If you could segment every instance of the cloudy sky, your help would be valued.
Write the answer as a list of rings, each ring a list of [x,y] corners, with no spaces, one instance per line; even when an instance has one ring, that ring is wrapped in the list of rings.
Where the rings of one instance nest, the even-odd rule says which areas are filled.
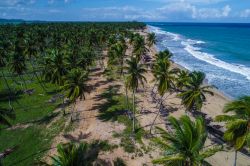
[[[0,0],[0,18],[15,19],[37,20],[58,21],[130,21],[134,20],[141,21],[158,21],[181,22],[250,22],[250,0]]]

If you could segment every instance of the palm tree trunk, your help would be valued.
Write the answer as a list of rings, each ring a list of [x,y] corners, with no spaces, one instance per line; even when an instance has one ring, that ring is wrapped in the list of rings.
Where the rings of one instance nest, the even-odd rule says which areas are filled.
[[[161,111],[162,105],[162,99],[161,97],[160,107],[156,116],[155,116],[154,120],[151,125],[150,130],[150,134],[152,134],[151,131],[152,133],[153,124],[154,126],[155,122]]]
[[[135,91],[133,88],[133,131],[135,134]]]
[[[71,112],[71,122],[73,122],[73,114],[75,109],[76,101],[75,101],[73,105],[73,108]]]
[[[63,113],[64,117],[66,114],[65,109],[64,96],[62,97],[62,101]]]
[[[128,111],[129,109],[128,97],[128,93],[127,86],[125,86],[126,100],[126,105]]]
[[[22,75],[19,75],[20,79],[21,79],[25,86],[26,91],[28,89],[27,86],[26,82]]]
[[[31,64],[33,72],[38,82],[46,94],[46,88],[45,87],[40,80],[35,70],[34,63],[33,65],[33,60],[31,60]]]
[[[235,153],[234,166],[238,165],[237,164],[237,151],[236,149]]]
[[[12,92],[10,86],[9,87],[8,81],[7,81],[3,71],[2,72],[1,70],[2,76],[7,87],[9,92],[8,99],[9,97],[9,106],[12,110],[13,109],[12,104],[11,106]]]

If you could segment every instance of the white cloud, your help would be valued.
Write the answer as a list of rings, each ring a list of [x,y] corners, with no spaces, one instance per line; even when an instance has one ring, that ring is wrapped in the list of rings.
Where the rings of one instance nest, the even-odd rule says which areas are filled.
[[[215,4],[220,2],[229,1],[227,0],[143,0],[146,1],[151,1],[156,2],[154,1],[165,3],[183,3],[183,2],[191,4]]]
[[[135,20],[155,20],[160,18],[162,17],[153,11],[149,11],[138,8],[137,8],[130,6],[124,6],[122,7],[112,7],[94,8],[83,8],[82,11],[83,14],[87,14],[86,16],[84,15],[82,16],[84,17],[88,16],[88,17],[106,20],[115,19]]]
[[[185,18],[196,19],[215,18],[217,18],[228,17],[231,11],[231,7],[228,5],[227,5],[222,8],[199,8],[196,6],[189,3],[187,3],[183,1],[183,2],[169,4],[169,5],[157,9],[161,14],[166,15],[171,15],[172,17],[176,17],[180,16]]]
[[[226,5],[226,6],[220,9],[216,8],[206,8],[196,9],[194,13],[193,14],[193,18],[217,18],[228,17],[231,11],[231,9],[229,5]]]
[[[246,18],[250,17],[250,9],[246,9],[240,13],[240,17]]]

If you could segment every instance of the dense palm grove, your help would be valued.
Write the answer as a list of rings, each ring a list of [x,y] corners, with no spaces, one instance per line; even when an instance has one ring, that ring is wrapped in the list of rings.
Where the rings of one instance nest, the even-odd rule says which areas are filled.
[[[156,37],[154,33],[149,33],[146,37],[134,31],[144,29],[146,24],[135,22],[129,23],[54,23],[7,25],[0,26],[0,56],[1,78],[1,97],[0,118],[2,134],[0,130],[1,143],[10,131],[6,131],[6,126],[10,126],[25,122],[21,120],[15,121],[19,114],[23,103],[19,101],[19,97],[30,98],[38,91],[46,96],[53,94],[62,100],[54,105],[61,105],[65,116],[65,101],[71,106],[70,122],[74,121],[75,106],[78,99],[84,100],[87,92],[91,91],[87,84],[92,67],[98,65],[105,69],[105,73],[118,73],[118,79],[123,83],[124,87],[126,106],[126,110],[132,114],[132,136],[136,138],[138,125],[136,118],[136,94],[148,80],[144,75],[148,72],[152,72],[154,77],[154,86],[151,93],[154,98],[159,109],[150,126],[150,130],[146,135],[150,138],[165,151],[164,157],[151,161],[158,164],[191,166],[196,165],[207,165],[206,159],[222,149],[221,145],[205,148],[205,143],[208,134],[204,118],[197,115],[206,100],[206,95],[213,95],[212,86],[207,86],[203,84],[205,77],[204,73],[197,71],[190,72],[172,67],[170,59],[172,55],[168,50],[157,53],[152,62],[147,53],[156,42]],[[234,115],[223,115],[216,117],[216,121],[226,121],[226,131],[223,139],[235,146],[235,153],[245,147],[249,147],[250,139],[249,127],[250,103],[250,97],[244,97],[225,105],[225,112],[234,112]],[[53,165],[69,166],[74,165],[92,165],[93,163],[101,165],[101,161],[97,160],[99,151],[103,148],[103,144],[99,142],[90,143],[58,145],[58,156],[52,156]],[[181,100],[187,114],[196,118],[192,121],[186,114],[179,119],[172,117],[168,118],[170,128],[166,131],[158,127],[154,128],[156,119],[163,110],[163,101],[167,101],[168,94],[176,93]],[[17,148],[22,150],[22,147],[16,147],[14,140],[12,144],[1,145],[2,158],[6,157],[8,152],[11,154]],[[114,165],[125,165],[122,160],[118,158]],[[132,55],[126,55],[129,46],[132,46]],[[105,55],[103,51],[107,51],[107,66],[105,66]],[[132,106],[129,105],[131,93]]]

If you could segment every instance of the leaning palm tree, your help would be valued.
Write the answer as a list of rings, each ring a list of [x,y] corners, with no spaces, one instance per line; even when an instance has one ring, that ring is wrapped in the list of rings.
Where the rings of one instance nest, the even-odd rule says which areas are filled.
[[[154,142],[160,146],[165,152],[165,156],[161,158],[153,160],[153,163],[158,164],[170,165],[181,166],[194,166],[208,164],[205,159],[213,155],[217,152],[221,150],[222,147],[218,146],[214,146],[206,150],[204,146],[207,138],[207,133],[205,125],[203,118],[199,117],[193,122],[188,116],[184,115],[179,119],[173,117],[169,117],[169,121],[172,129],[168,131],[166,131],[158,127],[157,128],[161,137],[154,138]]]
[[[203,72],[195,71],[189,74],[189,76],[190,78],[187,84],[180,94],[177,95],[182,98],[182,104],[186,107],[186,111],[192,112],[193,111],[200,111],[202,107],[203,103],[206,99],[205,94],[208,94],[213,95],[213,92],[208,89],[210,89],[215,86],[211,86],[203,85],[203,82],[205,78],[205,74]]]
[[[237,157],[237,151],[241,149],[247,144],[248,147],[250,147],[250,96],[245,96],[240,98],[225,105],[223,112],[226,113],[232,112],[234,114],[230,115],[220,115],[215,118],[215,120],[221,122],[225,122],[226,124],[226,131],[224,134],[224,139],[229,142],[233,144],[235,148],[235,161],[234,165],[236,165]]]
[[[58,154],[59,155],[51,157],[52,159],[52,166],[91,166],[93,162],[97,159],[99,152],[99,147],[94,144],[81,143],[80,145],[76,145],[71,143],[69,144],[64,145],[60,144],[57,146],[57,150]]]
[[[181,92],[186,85],[188,85],[190,77],[189,76],[189,72],[186,70],[179,70],[177,73],[176,86],[176,90]]]
[[[136,91],[141,83],[142,87],[146,81],[146,79],[143,74],[146,73],[146,69],[145,69],[143,64],[138,63],[137,59],[135,57],[131,57],[131,59],[126,61],[127,62],[127,66],[125,68],[127,76],[126,77],[126,85],[131,91],[132,89],[133,97],[133,132],[135,132],[135,95]]]
[[[88,73],[84,71],[82,73],[81,69],[76,68],[76,69],[71,70],[68,74],[68,75],[65,76],[64,80],[64,84],[62,87],[62,88],[66,93],[67,91],[67,96],[70,100],[70,101],[74,103],[73,106],[73,110],[71,111],[74,111],[77,99],[79,98],[81,99],[85,99],[85,95],[84,94],[86,91],[86,82],[88,77]],[[72,113],[71,116],[71,121],[73,120],[72,117]]]
[[[161,97],[160,98],[160,102],[159,110],[152,123],[150,129],[150,133],[151,133],[153,126],[158,116],[162,109],[163,98],[166,92],[171,90],[174,89],[175,73],[175,69],[170,69],[170,62],[166,59],[162,60],[160,60],[154,65],[153,74],[154,72],[155,81],[159,82],[158,83],[157,88],[158,92]]]
[[[155,43],[156,45],[156,37],[155,33],[149,33],[147,36],[147,43],[148,47],[152,47]]]

